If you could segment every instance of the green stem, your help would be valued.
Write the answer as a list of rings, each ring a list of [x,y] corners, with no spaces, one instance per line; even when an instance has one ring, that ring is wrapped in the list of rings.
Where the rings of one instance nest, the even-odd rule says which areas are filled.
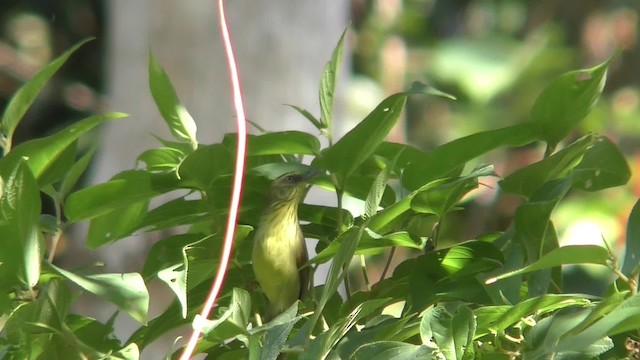
[[[395,253],[396,247],[392,247],[389,253],[389,256],[383,270],[379,280],[380,281],[384,280],[389,269],[394,255]]]
[[[360,255],[360,263],[361,269],[363,276],[364,281],[367,291],[371,291],[371,284],[368,276],[366,264],[366,260],[364,255]]]

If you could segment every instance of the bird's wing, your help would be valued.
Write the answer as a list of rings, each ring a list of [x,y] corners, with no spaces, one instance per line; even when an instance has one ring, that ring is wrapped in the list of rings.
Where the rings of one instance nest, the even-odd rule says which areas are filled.
[[[304,236],[301,231],[299,234],[299,240],[301,243],[302,250],[299,253],[299,255],[296,260],[299,271],[300,285],[300,290],[299,299],[303,300],[302,299],[306,297],[311,287],[312,280],[310,276],[311,272],[310,266],[302,267],[308,260],[308,253]]]

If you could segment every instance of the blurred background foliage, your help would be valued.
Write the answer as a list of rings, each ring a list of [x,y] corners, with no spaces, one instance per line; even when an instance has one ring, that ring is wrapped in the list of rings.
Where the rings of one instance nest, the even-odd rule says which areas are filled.
[[[638,0],[597,1],[593,0],[536,1],[516,0],[352,0],[343,6],[350,6],[351,30],[348,41],[350,77],[337,95],[343,97],[348,118],[360,119],[385,96],[406,88],[415,80],[424,81],[457,97],[457,101],[428,97],[410,98],[403,120],[392,133],[390,141],[407,142],[425,150],[474,132],[506,126],[527,119],[533,102],[546,84],[565,71],[594,66],[620,50],[620,55],[611,66],[603,98],[572,139],[591,131],[604,134],[620,145],[634,170],[640,168],[640,45],[639,37],[640,7]],[[106,6],[104,1],[68,0],[29,1],[3,0],[0,4],[0,108],[4,108],[12,93],[41,66],[82,38],[97,37],[92,43],[81,48],[50,84],[20,125],[16,138],[17,142],[47,134],[72,121],[101,110],[108,76],[104,43]],[[576,192],[558,209],[554,218],[562,243],[601,243],[603,237],[618,251],[623,248],[627,218],[632,204],[640,195],[640,178],[635,170],[634,176],[627,186],[584,196]],[[468,198],[464,209],[445,222],[441,234],[445,242],[473,238],[482,232],[505,230],[520,199],[499,193],[496,183],[489,180]],[[541,159],[543,150],[535,146],[492,153],[484,161],[495,164],[498,175],[510,174],[510,170]],[[326,58],[330,54],[312,54]]]

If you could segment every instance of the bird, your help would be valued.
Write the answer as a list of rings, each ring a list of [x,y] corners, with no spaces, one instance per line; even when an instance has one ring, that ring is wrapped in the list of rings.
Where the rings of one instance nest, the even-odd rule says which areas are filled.
[[[269,188],[264,209],[260,217],[254,240],[252,255],[252,264],[255,276],[267,299],[267,306],[266,319],[272,319],[283,312],[299,299],[303,298],[308,292],[311,285],[309,266],[301,267],[309,260],[304,237],[298,218],[298,206],[306,192],[307,181],[317,174],[316,169],[304,172],[292,172],[282,175],[273,181]]]

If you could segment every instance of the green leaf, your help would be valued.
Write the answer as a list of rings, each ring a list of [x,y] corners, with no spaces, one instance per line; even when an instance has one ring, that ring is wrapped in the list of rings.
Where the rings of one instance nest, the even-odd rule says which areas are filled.
[[[8,154],[4,158],[0,159],[0,175],[6,176],[21,158],[27,158],[27,163],[36,179],[40,182],[40,179],[47,170],[54,165],[56,160],[62,155],[67,148],[71,145],[83,134],[91,130],[103,122],[121,118],[127,116],[119,113],[111,113],[109,114],[92,116],[77,122],[61,131],[47,137],[30,141],[23,143],[16,147]],[[46,184],[39,183],[41,186]]]
[[[378,310],[381,306],[388,302],[389,299],[372,299],[361,303],[345,316],[341,316],[329,329],[318,336],[310,342],[308,350],[303,353],[301,360],[309,360],[325,358],[328,354],[359,320],[369,315],[374,311]]]
[[[546,141],[553,147],[569,134],[571,130],[577,126],[579,122],[587,116],[599,98],[605,85],[607,69],[613,58],[611,58],[591,69],[571,71],[562,75],[546,87],[538,97],[531,110],[531,121],[540,126],[541,134]]]
[[[408,233],[404,231],[381,235],[374,232],[367,227],[356,248],[356,254],[367,255],[379,254],[385,249],[391,247],[400,247],[411,248],[421,250],[425,246],[423,242],[414,240]],[[313,258],[309,261],[313,264],[318,264],[326,262],[332,259],[342,248],[342,242],[349,239],[340,237],[332,242],[329,246],[325,248]]]
[[[575,346],[576,342],[571,340],[565,342],[561,339],[567,332],[578,324],[588,315],[588,309],[571,308],[565,309],[539,321],[525,336],[526,341],[528,345],[524,356],[528,359],[546,359],[550,358],[567,359],[590,359],[608,350],[614,346],[610,338],[603,337],[592,339],[592,341],[581,346]]]
[[[232,174],[233,168],[233,162],[232,155],[224,145],[220,144],[209,145],[201,146],[196,150],[184,159],[178,168],[178,174],[180,178],[186,186],[192,186],[204,190],[208,190],[212,183],[219,177],[225,175]]]
[[[119,309],[129,314],[136,320],[144,324],[147,318],[149,302],[149,295],[145,284],[140,274],[136,273],[112,274],[100,274],[84,276],[73,273],[57,267],[52,264],[47,264],[51,269],[61,276],[76,284],[85,290],[116,305]]]
[[[317,137],[305,132],[297,131],[284,131],[280,132],[271,132],[258,135],[248,135],[248,141],[247,156],[275,155],[292,154],[317,155],[320,151],[320,143]],[[233,153],[237,147],[237,139],[236,134],[229,134],[223,139],[223,143],[231,153]]]
[[[472,172],[471,174],[452,181],[441,184],[435,184],[431,183],[420,189],[414,194],[411,203],[411,209],[417,212],[434,214],[440,218],[453,209],[456,204],[469,192],[478,187],[478,177],[485,176],[494,175],[493,166],[485,166]]]
[[[85,39],[77,44],[57,58],[41,69],[28,81],[17,90],[9,102],[6,107],[2,117],[0,129],[5,139],[7,139],[8,147],[5,151],[5,156],[9,150],[10,146],[15,129],[40,92],[49,80],[76,50],[91,39]]]
[[[275,360],[278,356],[290,333],[293,327],[303,316],[297,316],[298,306],[298,302],[295,302],[285,311],[267,324],[250,330],[249,343],[249,360]]]
[[[561,150],[550,156],[540,161],[517,170],[499,182],[501,188],[510,193],[530,197],[533,192],[549,181],[561,178],[567,176],[580,162],[587,149],[593,142],[593,136],[587,135]]]
[[[69,195],[66,202],[65,213],[71,222],[94,218],[107,213],[118,210],[130,205],[144,201],[177,188],[178,182],[174,174],[152,173],[140,170],[131,170],[120,173],[107,182],[77,191]]]
[[[312,164],[328,170],[336,176],[338,186],[343,190],[350,175],[370,156],[374,153],[376,149],[382,142],[396,122],[406,102],[407,93],[400,93],[391,96],[381,102],[367,117],[332,146],[322,151],[321,157],[317,158]]]
[[[313,316],[310,322],[310,330],[312,330],[319,319],[322,312],[328,301],[336,292],[340,283],[346,275],[346,271],[356,250],[358,243],[364,232],[365,224],[358,228],[352,227],[343,233],[334,241],[342,241],[341,247],[334,258],[327,275],[327,279]]]
[[[182,265],[184,261],[183,248],[190,244],[197,243],[203,239],[205,235],[199,234],[181,234],[165,238],[154,243],[149,252],[142,270],[142,275],[147,282],[155,277],[159,271],[178,265]]]
[[[289,104],[285,104],[285,105],[290,107],[297,111],[299,113],[309,121],[310,121],[313,126],[317,129],[321,131],[325,131],[326,129],[325,125],[320,122],[316,117],[306,110],[297,106]]]
[[[37,284],[40,273],[40,264],[42,257],[42,237],[39,227],[41,203],[38,185],[25,160],[20,159],[7,177],[0,177],[0,235],[0,288],[7,289],[17,284],[30,288]]]
[[[173,86],[168,76],[162,67],[156,61],[150,50],[149,52],[149,62],[148,66],[149,72],[149,84],[152,96],[161,114],[168,126],[172,134],[177,140],[186,141],[190,143],[193,149],[196,149],[198,145],[196,138],[196,133],[197,127],[193,119],[186,109],[180,102]]]
[[[393,168],[393,164],[387,164],[378,174],[373,182],[365,201],[365,216],[370,217],[376,214],[377,212],[386,189],[386,186],[390,176],[391,168]],[[397,155],[393,162],[394,164],[397,160]]]
[[[251,299],[250,295],[245,289],[234,288],[231,292],[231,297],[228,305],[219,309],[220,314],[216,316],[216,320],[204,320],[203,334],[208,341],[215,341],[223,342],[228,339],[241,334],[248,335],[247,326],[251,312]],[[201,321],[201,318],[197,318],[193,321]]]
[[[90,163],[96,151],[97,147],[94,145],[72,166],[68,173],[63,180],[59,192],[62,197],[66,197],[73,189],[76,185],[86,170]]]
[[[623,267],[621,268],[623,274],[628,275],[636,272],[640,263],[640,198],[635,204],[632,209],[629,216],[627,225],[626,236],[625,255]]]
[[[181,151],[174,148],[166,147],[151,149],[145,151],[139,156],[137,160],[145,163],[147,170],[152,172],[156,171],[160,172],[173,171],[177,168],[185,156]]]
[[[565,294],[547,294],[541,296],[528,299],[514,305],[515,306],[494,307],[497,311],[493,317],[489,324],[485,325],[491,332],[496,333],[503,331],[523,319],[533,315],[537,315],[541,316],[548,313],[561,309],[569,307],[583,307],[589,305],[590,301],[582,296],[569,295]],[[479,318],[478,323],[482,323]]]
[[[85,243],[88,248],[94,249],[109,243],[112,243],[125,237],[133,233],[148,212],[148,201],[142,201],[134,203],[118,208],[118,211],[112,211],[93,218],[90,224],[87,238]]]
[[[528,122],[499,129],[481,132],[457,139],[433,149],[412,162],[407,167],[402,176],[402,185],[411,190],[416,190],[428,182],[447,176],[458,171],[469,161],[497,148],[505,146],[523,146],[538,139],[534,124]]]
[[[631,176],[631,172],[628,163],[618,147],[614,144],[605,136],[596,136],[592,145],[588,148],[579,164],[572,171],[575,187],[587,191],[597,191],[626,184],[629,180]]]
[[[167,202],[147,212],[145,215],[132,231],[143,230],[147,232],[162,230],[177,226],[194,224],[211,218],[206,200],[201,199],[193,200],[187,200],[184,198],[179,198]]]
[[[420,333],[424,345],[428,347],[436,349],[443,354],[446,359],[454,359],[458,360],[467,359],[473,359],[474,348],[473,345],[473,337],[475,333],[476,323],[472,311],[466,305],[459,303],[451,303],[430,308],[424,314],[421,322]]]
[[[337,79],[338,66],[341,62],[343,49],[343,42],[347,29],[345,29],[342,34],[332,54],[331,60],[325,65],[320,84],[319,97],[321,116],[320,120],[322,123],[324,128],[332,129],[332,117],[335,87]]]
[[[395,341],[380,341],[361,346],[353,355],[350,359],[355,360],[406,360],[423,359],[425,360],[434,359],[431,349],[425,346],[421,346]]]
[[[612,336],[629,331],[633,331],[637,330],[640,319],[640,297],[636,294],[626,300],[617,307],[583,331],[573,336],[565,336],[565,333],[561,334],[564,338],[556,347],[558,351],[563,351],[579,349],[586,347],[600,339],[606,336]],[[580,321],[575,327],[582,326]],[[586,319],[586,315],[582,320]]]
[[[576,264],[596,264],[606,266],[610,256],[607,250],[601,246],[591,245],[570,245],[558,248],[550,252],[543,256],[537,261],[523,268],[503,274],[499,276],[488,279],[486,283],[491,283],[497,280],[534,271],[556,267],[561,265]]]
[[[69,172],[76,161],[77,149],[77,142],[73,142],[54,160],[49,165],[45,171],[41,175],[38,179],[38,182],[41,188],[44,188],[48,185],[56,183],[65,178],[65,177]]]

